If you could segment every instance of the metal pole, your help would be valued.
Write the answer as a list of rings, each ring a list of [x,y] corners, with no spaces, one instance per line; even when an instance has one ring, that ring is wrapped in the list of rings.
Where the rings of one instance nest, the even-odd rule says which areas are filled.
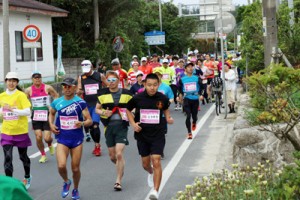
[[[8,0],[4,0],[2,1],[3,11],[3,76],[4,76],[3,80],[5,80],[6,73],[7,74],[10,70],[10,52],[9,35],[9,4]]]
[[[273,0],[263,0],[263,17],[264,31],[265,29],[264,36],[264,61],[265,67],[269,67],[272,58],[271,57],[271,53],[272,55],[273,48],[275,48],[274,52],[275,56],[278,52],[278,45],[277,30],[276,11],[276,2]],[[278,58],[274,57],[274,63],[277,63]]]
[[[161,0],[159,0],[159,13],[160,27],[160,31],[162,31],[162,17],[161,4]]]
[[[37,49],[35,46],[34,51],[34,64],[35,68],[34,71],[37,72],[38,71],[37,66]]]
[[[225,105],[225,117],[224,117],[226,120],[228,111],[227,104],[227,99],[226,90],[225,75],[224,62],[225,64],[224,59],[224,49],[223,32],[223,24],[222,19],[223,21],[222,8],[222,0],[219,0],[220,19],[220,24],[221,28],[220,31],[221,39],[220,37],[221,41],[221,48],[222,64],[222,78],[224,83],[223,92],[224,99]]]
[[[288,0],[288,6],[291,11],[290,14],[290,18],[289,23],[291,28],[294,24],[294,12],[293,8],[294,10],[294,5],[293,0]]]

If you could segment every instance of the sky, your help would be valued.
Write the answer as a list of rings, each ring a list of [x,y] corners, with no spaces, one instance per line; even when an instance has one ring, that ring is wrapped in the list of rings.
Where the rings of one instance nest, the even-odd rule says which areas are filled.
[[[178,3],[185,4],[196,4],[200,1],[198,0],[173,0],[173,1],[176,6]],[[248,1],[246,0],[232,0],[233,4],[236,5],[246,5]],[[163,0],[161,1],[167,2],[170,0]]]

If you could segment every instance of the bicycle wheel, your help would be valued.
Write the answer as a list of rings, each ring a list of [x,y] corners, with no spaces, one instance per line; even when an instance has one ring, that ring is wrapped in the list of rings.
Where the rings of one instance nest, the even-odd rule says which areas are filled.
[[[217,97],[218,95],[218,99],[219,105],[218,104],[219,108],[219,113],[221,113],[222,102],[220,101],[222,101],[221,98],[222,95],[221,92],[218,92]]]

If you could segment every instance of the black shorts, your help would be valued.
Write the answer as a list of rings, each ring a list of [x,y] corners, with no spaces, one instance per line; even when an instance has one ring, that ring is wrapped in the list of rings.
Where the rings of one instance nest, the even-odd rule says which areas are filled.
[[[155,154],[160,155],[164,154],[163,153],[166,141],[165,142],[165,137],[162,137],[158,139],[153,141],[149,141],[137,140],[137,145],[139,153],[142,156],[140,157],[144,157]]]
[[[33,130],[39,130],[46,131],[50,131],[50,126],[48,121],[36,121],[32,120],[32,124]]]
[[[207,78],[207,85],[210,85],[212,81],[213,78]]]

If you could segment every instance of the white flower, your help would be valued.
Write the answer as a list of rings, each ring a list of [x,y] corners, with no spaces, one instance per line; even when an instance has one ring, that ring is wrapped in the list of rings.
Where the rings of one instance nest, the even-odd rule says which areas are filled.
[[[244,193],[247,195],[251,195],[255,192],[252,190],[244,190]]]

